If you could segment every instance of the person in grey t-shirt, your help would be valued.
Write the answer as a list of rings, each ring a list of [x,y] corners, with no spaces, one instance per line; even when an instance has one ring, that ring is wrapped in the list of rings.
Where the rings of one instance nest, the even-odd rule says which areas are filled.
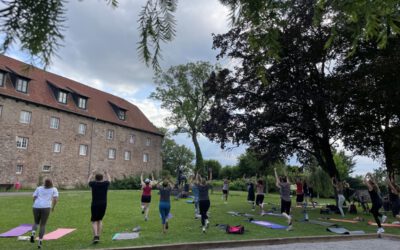
[[[276,186],[280,189],[281,203],[281,211],[282,215],[286,217],[288,220],[288,225],[287,230],[290,231],[293,229],[292,218],[290,215],[291,204],[290,191],[290,182],[285,172],[285,176],[280,177],[279,178],[275,167],[274,169],[276,182]]]

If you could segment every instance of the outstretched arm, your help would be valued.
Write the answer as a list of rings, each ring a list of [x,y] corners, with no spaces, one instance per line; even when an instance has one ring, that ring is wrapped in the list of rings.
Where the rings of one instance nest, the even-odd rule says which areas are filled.
[[[88,183],[91,181],[94,174],[96,170],[92,170],[92,171],[89,176],[87,182]]]
[[[140,178],[142,187],[143,186],[145,185],[145,184],[143,180],[143,173],[142,171]]]
[[[107,181],[111,182],[111,178],[109,173],[106,169],[105,174],[105,175],[107,179]]]
[[[371,177],[370,173],[367,173],[364,178],[364,183],[367,187],[370,192],[373,188],[371,184],[369,182],[367,177],[371,178]]]
[[[276,187],[280,188],[280,184],[279,186],[280,183],[279,178],[275,167],[274,170],[274,171],[276,182],[275,181]]]
[[[392,193],[396,195],[398,195],[398,191],[397,190],[394,186],[390,178],[391,177],[387,177],[387,180],[389,187],[390,188]]]

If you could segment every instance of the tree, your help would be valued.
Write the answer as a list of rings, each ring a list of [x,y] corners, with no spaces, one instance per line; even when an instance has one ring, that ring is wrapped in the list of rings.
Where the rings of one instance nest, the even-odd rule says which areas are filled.
[[[339,174],[339,178],[343,180],[348,178],[349,177],[351,173],[353,173],[356,162],[354,161],[352,156],[350,156],[346,155],[344,151],[342,150],[338,152],[335,149],[334,152],[334,156],[333,156],[335,164],[338,170]]]
[[[329,49],[325,46],[330,37],[331,24],[313,25],[314,9],[314,1],[308,0],[286,2],[286,9],[272,10],[264,15],[273,15],[274,19],[262,19],[258,25],[251,23],[241,23],[240,27],[233,28],[228,33],[214,37],[214,47],[221,50],[219,57],[227,56],[239,62],[232,74],[226,69],[212,76],[206,87],[207,93],[215,99],[210,111],[211,117],[204,125],[209,138],[221,143],[222,147],[228,142],[249,144],[251,149],[259,153],[263,153],[267,162],[274,162],[295,154],[301,159],[310,154],[316,158],[319,164],[331,177],[340,177],[333,158],[332,143],[338,139],[339,124],[336,114],[337,104],[334,99],[336,87],[330,80],[330,66],[336,59],[338,54],[334,43]],[[267,41],[255,50],[251,43],[251,38],[269,40],[271,33],[278,37],[279,59],[273,54]]]
[[[162,152],[163,170],[167,170],[171,174],[175,173],[177,175],[179,170],[186,174],[193,168],[192,163],[194,159],[194,153],[190,149],[183,145],[178,145],[171,137],[169,133],[167,133],[167,129],[159,129],[165,133],[164,139],[162,145]]]
[[[256,176],[256,175],[260,176],[264,174],[265,170],[265,164],[263,164],[262,160],[259,159],[256,153],[249,150],[246,150],[245,154],[240,155],[238,159],[239,161],[237,166],[238,166],[240,176],[244,175],[248,177]]]
[[[212,178],[214,179],[218,179],[220,178],[220,174],[222,167],[220,163],[216,160],[211,160],[211,159],[209,160],[204,160],[204,165],[205,169],[211,169],[212,171]]]
[[[161,102],[161,107],[166,109],[171,112],[170,116],[166,118],[166,123],[175,127],[174,133],[187,133],[191,138],[195,148],[196,164],[196,171],[204,171],[203,163],[203,159],[200,146],[198,141],[198,137],[202,132],[202,123],[209,118],[209,107],[211,104],[210,98],[204,95],[203,85],[208,79],[212,71],[219,69],[206,62],[197,62],[195,63],[189,63],[185,65],[174,66],[168,69],[166,72],[158,71],[155,76],[156,90],[152,93],[150,97]]]

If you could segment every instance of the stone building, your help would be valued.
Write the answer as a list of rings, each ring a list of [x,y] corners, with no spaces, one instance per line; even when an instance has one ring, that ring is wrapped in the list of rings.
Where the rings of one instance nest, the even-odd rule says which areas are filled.
[[[94,169],[101,171],[108,170],[114,179],[145,172],[159,172],[162,166],[161,152],[162,134],[135,105],[123,99],[60,76],[32,67],[14,59],[0,55],[0,184],[13,183],[18,179],[23,187],[34,186],[47,176],[51,177],[57,186],[69,188],[85,184],[89,173]]]

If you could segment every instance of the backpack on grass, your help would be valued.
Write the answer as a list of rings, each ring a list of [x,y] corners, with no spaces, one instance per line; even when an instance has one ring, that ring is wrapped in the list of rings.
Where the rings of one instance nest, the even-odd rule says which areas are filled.
[[[230,234],[243,234],[244,232],[244,226],[240,225],[236,226],[233,226],[227,225],[226,230],[227,233]]]

